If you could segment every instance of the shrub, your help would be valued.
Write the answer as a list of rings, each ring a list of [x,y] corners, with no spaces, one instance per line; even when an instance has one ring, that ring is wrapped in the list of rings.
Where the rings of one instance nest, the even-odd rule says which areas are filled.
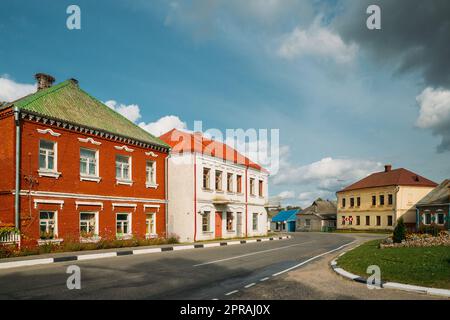
[[[403,219],[402,217],[398,219],[397,224],[394,230],[393,235],[393,239],[394,243],[400,243],[404,240],[406,239],[406,227],[404,223]]]
[[[430,225],[421,225],[421,227],[419,229],[419,233],[432,235],[433,237],[437,237],[439,234],[441,230],[440,231],[439,227],[434,224]]]

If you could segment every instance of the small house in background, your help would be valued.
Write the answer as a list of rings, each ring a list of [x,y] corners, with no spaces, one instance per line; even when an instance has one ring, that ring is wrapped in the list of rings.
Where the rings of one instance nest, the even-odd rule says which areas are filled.
[[[416,204],[417,212],[417,228],[420,229],[432,226],[436,226],[440,229],[446,230],[450,230],[450,180],[447,179],[434,189],[426,196]]]
[[[294,209],[292,210],[288,210],[280,211],[276,216],[272,218],[271,230],[276,231],[280,231],[295,232],[296,228],[295,223],[296,225],[296,215],[302,210],[298,209]]]
[[[336,229],[337,205],[335,201],[324,200],[320,199],[315,200],[312,205],[305,209],[301,212],[296,214],[296,231],[328,231]]]

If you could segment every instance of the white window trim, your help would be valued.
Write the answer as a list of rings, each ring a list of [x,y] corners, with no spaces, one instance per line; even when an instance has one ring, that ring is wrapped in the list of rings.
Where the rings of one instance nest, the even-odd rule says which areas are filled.
[[[211,222],[211,211],[205,211],[201,213],[201,229],[202,233],[206,234],[207,233],[212,233]],[[203,216],[206,216],[204,215],[208,215],[208,228],[207,230],[203,230]]]
[[[80,238],[83,239],[99,239],[99,214],[98,212],[86,211],[80,211],[79,216],[79,222]],[[81,214],[94,214],[95,216],[95,226],[94,235],[93,237],[85,238],[81,237]]]
[[[148,233],[147,227],[147,223],[146,226],[146,238],[154,238],[158,236],[156,232],[156,228],[157,212],[147,212],[145,213],[146,217],[146,223],[148,219],[148,215],[152,215],[153,219],[153,230],[150,230],[153,232]]]
[[[93,202],[79,201],[75,201],[77,211],[79,206],[100,206],[102,211],[103,209],[103,202]]]
[[[126,157],[128,158],[129,172],[129,179],[119,178],[116,177],[116,184],[121,185],[127,185],[131,186],[133,185],[132,174],[132,158],[131,156],[121,155],[120,156]],[[121,174],[123,177],[123,167],[122,170]],[[115,161],[117,162],[117,154],[116,157]],[[116,166],[116,163],[115,164]]]
[[[132,237],[132,213],[128,212],[120,212],[116,213],[115,225],[116,233],[116,238],[121,239],[128,239]],[[117,217],[119,214],[123,214],[122,215],[126,214],[128,217],[128,224],[129,224],[128,228],[128,232],[125,234],[118,234],[117,231]]]
[[[39,210],[39,225],[38,223],[39,231],[39,235],[40,233],[40,221],[41,221],[40,217],[40,213],[43,212],[53,212],[54,214],[54,225],[55,223],[54,230],[54,239],[40,239],[40,235],[38,241],[38,245],[41,245],[51,243],[58,243],[63,241],[64,240],[59,238],[58,223],[58,211],[48,210]]]
[[[445,214],[443,210],[442,209],[438,209],[435,214],[435,222],[436,220],[435,224],[441,226],[445,225]],[[438,223],[439,219],[438,221],[439,214],[442,214],[444,219],[443,218],[443,222],[442,224]]]
[[[38,171],[39,177],[47,177],[54,178],[58,179],[61,175],[61,172],[58,172],[58,143],[52,140],[40,139],[39,142],[39,167]],[[53,143],[54,161],[54,169],[40,168],[40,152],[41,148],[40,147],[40,141],[44,141]]]
[[[156,161],[152,160],[147,160],[146,163],[146,188],[152,188],[157,189],[159,185],[159,184],[155,183],[157,182],[157,165]],[[152,163],[154,179],[154,181],[150,181],[148,180],[149,178],[147,171],[147,167],[149,163]]]
[[[54,137],[58,137],[62,135],[61,134],[56,132],[49,128],[45,129],[37,129],[37,132],[41,134],[49,134]]]
[[[99,183],[101,181],[101,177],[99,175],[100,162],[99,155],[99,150],[97,149],[93,149],[81,147],[80,150],[80,159],[81,157],[81,149],[87,150],[90,151],[94,151],[95,153],[96,166],[95,175],[92,175],[80,172],[80,181],[86,181],[95,182]],[[89,172],[89,164],[87,168]],[[81,164],[80,166],[80,171],[81,169]]]
[[[112,203],[113,211],[116,207],[127,208],[134,208],[134,212],[135,210],[136,212],[137,204],[125,203]]]
[[[33,200],[34,204],[34,208],[37,209],[38,204],[52,204],[59,205],[60,207],[60,209],[62,209],[64,204],[64,200],[59,200],[41,199],[35,199]],[[42,211],[44,211],[43,209]],[[51,212],[53,212],[52,210]]]
[[[149,209],[147,208],[152,208],[157,209],[157,211],[158,213],[160,209],[160,205],[148,204],[144,204],[144,210]]]

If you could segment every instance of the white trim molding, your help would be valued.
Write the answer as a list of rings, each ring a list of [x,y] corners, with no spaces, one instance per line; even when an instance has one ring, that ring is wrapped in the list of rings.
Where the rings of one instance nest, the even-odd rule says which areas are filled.
[[[128,147],[125,145],[121,146],[115,146],[114,148],[117,150],[125,150],[127,152],[134,152],[134,149],[132,149]]]
[[[96,145],[100,145],[103,143],[94,140],[93,138],[89,137],[85,138],[78,138],[79,141],[85,143],[90,143]]]
[[[50,171],[39,169],[38,172],[39,177],[47,177],[54,178],[58,179],[61,175],[61,172],[54,171]]]
[[[160,184],[146,183],[146,188],[152,188],[157,189],[159,185]]]
[[[159,213],[160,205],[148,204],[144,204],[144,212],[147,209],[151,208],[153,209],[157,209],[157,213],[158,211]]]
[[[95,202],[79,201],[75,201],[77,211],[79,206],[100,206],[102,211],[103,209],[103,202]]]
[[[57,137],[61,136],[61,134],[53,131],[52,129],[48,128],[46,129],[37,129],[37,132],[43,134],[50,134],[52,136]]]
[[[117,179],[116,177],[116,184],[119,185],[126,185],[131,186],[133,185],[133,181],[129,180]]]
[[[97,176],[80,175],[80,181],[88,181],[95,182],[99,183],[101,181],[101,177]]]
[[[137,206],[137,204],[127,203],[112,203],[113,211],[116,207],[123,208],[134,208],[134,212],[136,210]]]
[[[64,200],[58,200],[40,199],[34,199],[34,208],[37,209],[37,205],[40,204],[52,204],[59,205],[62,210],[64,204]]]
[[[151,151],[147,152],[144,153],[148,156],[155,157],[155,158],[159,156],[158,155]]]

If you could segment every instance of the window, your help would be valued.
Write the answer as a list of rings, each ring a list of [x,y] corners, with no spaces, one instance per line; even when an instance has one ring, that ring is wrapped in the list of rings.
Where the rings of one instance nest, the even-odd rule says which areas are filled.
[[[40,170],[49,171],[57,171],[55,162],[56,154],[56,143],[51,141],[41,140],[40,139],[39,154],[39,166]]]
[[[341,224],[344,225],[345,225],[346,218],[344,217],[346,216],[342,216],[342,219]]]
[[[394,195],[390,194],[388,196],[388,205],[393,205],[393,196]]]
[[[345,208],[346,204],[346,199],[344,198],[342,198],[342,207]]]
[[[365,218],[366,222],[366,226],[370,226],[370,216],[366,216],[366,220]]]
[[[380,195],[379,198],[380,206],[384,206],[385,198],[385,196],[384,195]]]
[[[226,215],[226,225],[227,231],[232,231],[233,229],[233,213],[231,212],[227,212]]]
[[[250,178],[250,194],[254,196],[255,194],[255,180],[254,178]]]
[[[229,192],[233,192],[233,174],[231,173],[227,173],[227,191]]]
[[[444,224],[444,213],[440,212],[438,213],[437,214],[437,224],[442,225]]]
[[[40,212],[40,218],[39,222],[40,228],[40,239],[55,239],[56,235],[56,226],[55,219],[56,213],[54,212]]]
[[[357,207],[360,207],[361,205],[361,198],[359,197],[357,197]]]
[[[257,231],[258,229],[258,213],[253,213],[252,218],[252,223],[253,231]]]
[[[305,219],[305,227],[308,227],[308,229],[311,225],[311,219]]]
[[[132,180],[131,179],[131,170],[130,166],[131,158],[127,156],[117,155],[116,158],[116,176],[117,180],[128,181]]]
[[[425,223],[426,225],[430,225],[431,223],[431,214],[429,213],[425,213]]]
[[[131,234],[131,229],[130,214],[117,214],[116,221],[116,234],[119,236],[127,235]]]
[[[259,180],[259,196],[262,197],[263,195],[263,181],[261,180]]]
[[[205,232],[209,232],[210,230],[210,213],[211,212],[207,211],[203,213],[202,220],[202,231]]]
[[[148,235],[152,235],[156,234],[155,223],[155,214],[153,213],[146,215],[146,234]]]
[[[381,226],[381,216],[377,216],[376,219],[376,224],[377,226]]]
[[[387,221],[388,226],[393,226],[393,219],[392,215],[388,215],[387,217],[388,223]]]
[[[154,161],[147,161],[146,164],[146,184],[149,186],[154,185],[152,186],[156,185],[156,162]]]
[[[80,151],[80,175],[83,176],[94,176],[94,177],[98,176],[97,165],[97,151],[88,149],[81,148]]]
[[[356,216],[356,225],[358,225],[359,227],[360,223],[360,216]]]
[[[372,206],[376,206],[376,196],[374,196],[376,195],[372,196]]]
[[[242,177],[241,175],[237,175],[237,176],[236,180],[237,184],[236,192],[238,193],[242,193]]]
[[[220,191],[222,191],[222,171],[215,170],[215,190]]]
[[[353,217],[351,216],[350,215],[348,221],[350,222],[347,224],[352,225],[353,223]]]
[[[210,189],[210,169],[208,168],[204,168],[203,171],[203,189],[211,190]]]
[[[355,203],[354,199],[355,200],[354,198],[350,198],[350,207],[354,207]]]
[[[84,212],[80,213],[80,237],[85,238],[90,238],[95,236],[98,234],[97,230],[96,213],[87,212]]]

